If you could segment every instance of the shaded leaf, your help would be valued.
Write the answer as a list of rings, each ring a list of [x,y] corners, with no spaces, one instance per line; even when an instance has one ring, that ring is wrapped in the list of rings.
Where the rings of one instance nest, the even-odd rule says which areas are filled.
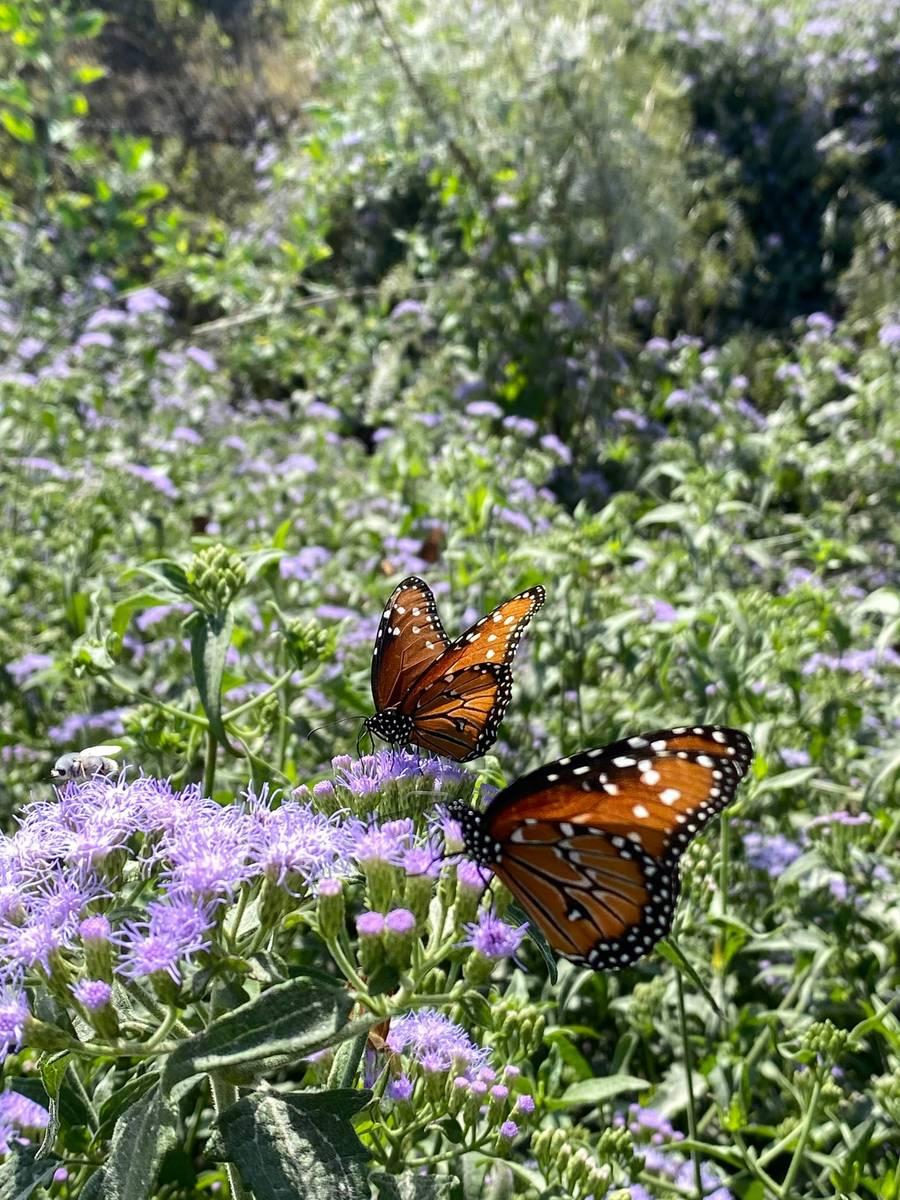
[[[212,732],[220,744],[227,746],[230,742],[222,719],[221,691],[227,650],[230,646],[234,620],[230,609],[222,613],[194,613],[189,622],[193,671],[200,698]]]
[[[625,1093],[644,1090],[651,1085],[645,1079],[621,1074],[576,1082],[567,1088],[558,1101],[549,1101],[549,1107],[570,1107],[584,1105],[592,1106],[603,1103],[612,1098]]]
[[[269,988],[253,1000],[215,1019],[206,1030],[181,1044],[169,1058],[164,1077],[167,1089],[198,1074],[259,1061],[275,1055],[287,1055],[294,1061],[359,1033],[375,1023],[375,1019],[348,1023],[352,1001],[346,990],[336,985],[316,983],[300,978]]]
[[[348,1120],[325,1111],[303,1112],[291,1098],[268,1092],[256,1092],[243,1098],[220,1114],[217,1121],[219,1133],[212,1152],[236,1164],[244,1181],[252,1190],[256,1200],[367,1200],[370,1194],[366,1169],[368,1154]]]
[[[377,1194],[378,1200],[448,1200],[457,1181],[453,1176],[430,1177],[409,1171],[397,1176],[375,1171],[370,1177],[371,1181],[378,1189]]]
[[[10,1150],[8,1156],[0,1166],[0,1200],[27,1200],[37,1188],[46,1186],[61,1163],[60,1159],[52,1155],[36,1159],[36,1149],[32,1147],[19,1147],[14,1145]]]
[[[130,1107],[117,1122],[106,1164],[97,1183],[91,1180],[97,1200],[144,1200],[153,1191],[158,1171],[164,1155],[177,1143],[177,1110],[158,1085]]]

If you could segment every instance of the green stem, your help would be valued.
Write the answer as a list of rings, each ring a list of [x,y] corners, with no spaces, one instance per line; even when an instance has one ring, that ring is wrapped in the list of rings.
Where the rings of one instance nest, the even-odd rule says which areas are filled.
[[[697,1127],[690,1042],[689,1041],[684,1000],[684,991],[681,973],[677,970],[676,977],[678,1011],[682,1038],[688,1098],[688,1107],[687,1111],[689,1132],[692,1142],[697,1142]],[[698,1152],[693,1150],[692,1157],[697,1200],[703,1200],[703,1189]]]
[[[817,1079],[808,1103],[805,1115],[799,1131],[799,1139],[779,1193],[783,1200],[790,1200],[791,1190],[802,1163],[813,1122],[816,1116],[821,1089],[821,1081]]]
[[[214,735],[210,731],[208,735],[204,769],[203,786],[203,795],[209,797],[213,795],[214,782],[216,769],[217,741]]]
[[[251,710],[281,688],[290,678],[294,671],[294,667],[285,672],[264,691],[259,693],[233,709],[223,714],[223,723],[231,721]]]
[[[114,673],[108,673],[103,676],[103,679],[124,694],[129,696],[136,702],[153,706],[172,717],[200,727],[204,729],[208,728],[208,722],[206,718],[190,712],[171,706],[151,695],[143,693],[125,683]]]
[[[214,1107],[217,1118],[221,1116],[222,1112],[236,1102],[238,1098],[238,1090],[236,1086],[226,1083],[212,1073],[209,1077]],[[250,1200],[250,1194],[245,1187],[238,1170],[234,1163],[226,1162],[226,1171],[229,1184],[230,1200]]]

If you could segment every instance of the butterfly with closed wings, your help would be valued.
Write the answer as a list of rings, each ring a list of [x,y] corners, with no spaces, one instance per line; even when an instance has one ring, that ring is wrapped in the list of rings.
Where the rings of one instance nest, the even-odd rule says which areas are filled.
[[[652,731],[555,761],[520,778],[494,796],[483,812],[457,801],[447,805],[447,813],[460,823],[466,854],[496,873],[558,955],[593,969],[621,969],[647,954],[670,931],[679,890],[678,863],[686,848],[715,815],[731,803],[752,759],[752,745],[744,733],[734,729],[711,725]]]
[[[399,584],[387,602],[378,630],[372,660],[372,689],[376,713],[365,721],[367,731],[394,745],[411,744],[461,762],[483,755],[493,743],[512,694],[511,664],[524,629],[545,600],[544,589],[537,585],[507,600],[452,641],[445,634],[431,589],[420,579],[411,575]]]

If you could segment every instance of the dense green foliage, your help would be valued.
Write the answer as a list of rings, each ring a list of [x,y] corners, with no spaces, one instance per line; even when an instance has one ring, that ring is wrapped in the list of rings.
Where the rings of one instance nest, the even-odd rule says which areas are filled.
[[[439,798],[501,783],[544,761],[647,728],[714,720],[747,730],[757,754],[738,801],[687,856],[673,949],[619,974],[550,969],[535,942],[486,969],[462,942],[479,899],[461,900],[450,863],[425,900],[399,872],[348,883],[336,919],[309,873],[299,887],[250,868],[216,895],[217,929],[165,980],[132,966],[99,1016],[69,996],[72,979],[98,976],[86,940],[28,964],[29,1026],[4,991],[0,1019],[9,1088],[54,1109],[42,1157],[11,1143],[13,1126],[35,1133],[11,1103],[0,1115],[11,1149],[0,1176],[10,1195],[191,1197],[227,1185],[233,1194],[398,1197],[742,1197],[900,1198],[900,1022],[890,1006],[898,991],[900,706],[900,514],[900,101],[896,5],[698,0],[634,5],[335,3],[270,7],[260,22],[239,4],[132,3],[102,11],[30,0],[0,7],[0,808],[11,831],[30,801],[53,801],[48,770],[62,752],[120,742],[132,820],[89,908],[134,923],[172,879],[136,770],[222,805],[224,831],[265,820],[276,791],[368,821],[414,812],[419,839]],[[369,793],[345,760],[368,712],[371,646],[386,595],[410,571],[428,578],[453,633],[515,590],[543,582],[549,595],[518,653],[514,698],[492,753],[462,776],[374,773]],[[487,1112],[367,1027],[433,1005],[522,1072]],[[14,993],[23,984],[16,852],[0,855],[0,942]],[[353,920],[402,905],[417,915],[414,936],[380,933],[386,976]],[[514,1136],[497,1132],[518,1090],[537,1102]],[[397,1073],[416,1087],[414,1104],[393,1087]]]

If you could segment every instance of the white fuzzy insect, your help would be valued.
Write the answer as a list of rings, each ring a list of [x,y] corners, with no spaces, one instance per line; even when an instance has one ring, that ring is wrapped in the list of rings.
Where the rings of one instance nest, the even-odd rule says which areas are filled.
[[[91,746],[75,752],[66,753],[58,758],[50,773],[51,778],[55,781],[66,781],[79,778],[83,779],[96,774],[107,775],[119,770],[114,758],[122,752],[122,746],[110,745]]]

